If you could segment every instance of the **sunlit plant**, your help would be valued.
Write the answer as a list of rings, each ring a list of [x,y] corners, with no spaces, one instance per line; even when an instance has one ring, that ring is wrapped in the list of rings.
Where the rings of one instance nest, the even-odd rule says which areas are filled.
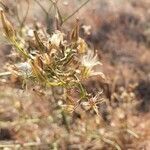
[[[74,109],[80,102],[80,104],[84,103],[90,99],[90,95],[86,90],[82,83],[90,77],[96,75],[101,79],[105,79],[105,75],[101,71],[97,72],[93,71],[95,66],[102,65],[100,61],[98,60],[97,53],[89,48],[84,40],[79,35],[79,21],[77,20],[74,28],[70,34],[70,38],[67,39],[65,34],[58,30],[54,31],[52,35],[47,34],[47,38],[44,37],[44,33],[39,35],[37,31],[33,31],[33,39],[35,43],[37,48],[29,51],[24,48],[19,42],[17,35],[16,37],[16,32],[10,22],[6,18],[3,11],[1,11],[1,15],[2,23],[4,31],[6,37],[9,41],[15,48],[19,54],[21,58],[20,63],[14,64],[9,66],[9,71],[14,74],[24,79],[26,78],[36,84],[47,87],[55,86],[59,86],[65,89],[66,93],[65,93],[67,98],[70,97],[68,90],[77,88],[77,95],[79,96],[79,100],[75,103],[70,104],[66,99],[64,103],[68,104],[68,107]],[[96,105],[89,101],[88,103],[92,105],[91,108],[95,108],[94,109],[98,115],[98,110]]]

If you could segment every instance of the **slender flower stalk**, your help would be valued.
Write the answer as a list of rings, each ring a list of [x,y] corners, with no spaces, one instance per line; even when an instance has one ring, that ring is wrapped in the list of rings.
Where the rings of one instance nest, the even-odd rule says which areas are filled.
[[[7,20],[5,15],[4,14],[3,10],[0,11],[2,23],[4,31],[6,37],[9,41],[19,52],[20,53],[22,54],[24,58],[28,58],[29,56],[25,50],[21,47],[20,46],[16,39],[15,31],[11,23]]]

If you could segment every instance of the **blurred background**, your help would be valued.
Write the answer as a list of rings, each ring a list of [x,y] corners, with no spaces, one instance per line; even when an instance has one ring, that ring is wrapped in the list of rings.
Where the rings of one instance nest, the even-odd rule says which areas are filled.
[[[150,125],[150,39],[150,1],[148,0],[89,0],[86,4],[86,0],[58,0],[57,5],[63,18],[67,18],[61,29],[66,33],[70,32],[74,25],[76,18],[80,19],[80,36],[85,39],[91,49],[97,49],[99,58],[103,64],[102,68],[109,81],[109,86],[94,79],[87,83],[87,89],[92,90],[104,89],[104,97],[110,101],[111,105],[105,105],[100,107],[101,114],[104,121],[99,121],[96,114],[92,112],[83,112],[79,110],[73,114],[64,116],[56,104],[56,99],[61,99],[61,91],[57,89],[47,90],[45,96],[39,91],[30,90],[30,91],[21,89],[17,80],[11,77],[5,78],[0,76],[0,148],[19,149],[38,149],[45,150],[49,149],[74,150],[111,150],[115,149],[132,150],[146,150],[150,149],[150,133],[149,129]],[[25,28],[29,30],[37,27],[44,28],[49,33],[55,30],[55,11],[50,0],[0,0],[0,7],[4,10],[7,17],[12,23],[15,29]],[[0,72],[6,71],[5,65],[10,61],[9,55],[11,54],[12,48],[3,35],[2,27],[0,24]],[[123,127],[128,127],[129,129],[126,133]]]

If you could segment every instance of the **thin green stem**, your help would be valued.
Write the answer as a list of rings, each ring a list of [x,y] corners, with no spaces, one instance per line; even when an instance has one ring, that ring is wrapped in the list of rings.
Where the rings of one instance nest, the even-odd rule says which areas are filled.
[[[25,59],[30,58],[26,51],[22,48],[21,48],[15,39],[12,39],[11,41],[12,45],[16,47],[19,52],[21,52],[21,53],[24,57]]]
[[[73,16],[83,7],[91,0],[88,0],[86,1],[78,8],[71,14],[63,20],[62,25],[67,21]]]
[[[83,87],[81,83],[76,75],[74,75],[74,76],[77,81],[78,87],[80,88],[81,94],[81,99],[85,98],[86,96],[86,91]]]
[[[47,16],[49,16],[49,13],[47,11],[38,0],[33,0],[36,2],[46,15]]]

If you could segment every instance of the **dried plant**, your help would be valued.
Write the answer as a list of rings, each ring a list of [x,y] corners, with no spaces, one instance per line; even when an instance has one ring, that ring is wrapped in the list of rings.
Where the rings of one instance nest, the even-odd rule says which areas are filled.
[[[82,83],[92,76],[97,76],[101,79],[105,80],[105,75],[101,71],[95,72],[94,67],[102,64],[98,59],[96,52],[89,49],[86,43],[83,39],[79,37],[79,22],[77,19],[74,29],[71,31],[69,40],[67,39],[65,34],[58,30],[56,30],[50,37],[47,33],[47,37],[46,39],[44,33],[38,34],[38,31],[33,31],[33,35],[34,35],[32,39],[35,44],[37,49],[33,49],[29,51],[25,49],[25,45],[21,47],[16,33],[13,27],[4,14],[1,10],[1,16],[4,32],[6,37],[9,41],[15,48],[19,54],[21,58],[20,63],[11,65],[8,67],[12,74],[27,80],[31,81],[35,84],[47,87],[55,86],[59,86],[65,89],[65,97],[67,97],[65,100],[66,106],[74,110],[78,105],[84,103],[88,103],[96,112],[98,115],[98,110],[96,104],[97,104],[98,96],[91,98],[90,94],[86,90]],[[68,101],[68,97],[71,98],[68,91],[71,89],[76,89],[78,97],[78,101],[71,103],[69,99]],[[20,40],[25,42],[22,43],[26,43],[24,39]]]

